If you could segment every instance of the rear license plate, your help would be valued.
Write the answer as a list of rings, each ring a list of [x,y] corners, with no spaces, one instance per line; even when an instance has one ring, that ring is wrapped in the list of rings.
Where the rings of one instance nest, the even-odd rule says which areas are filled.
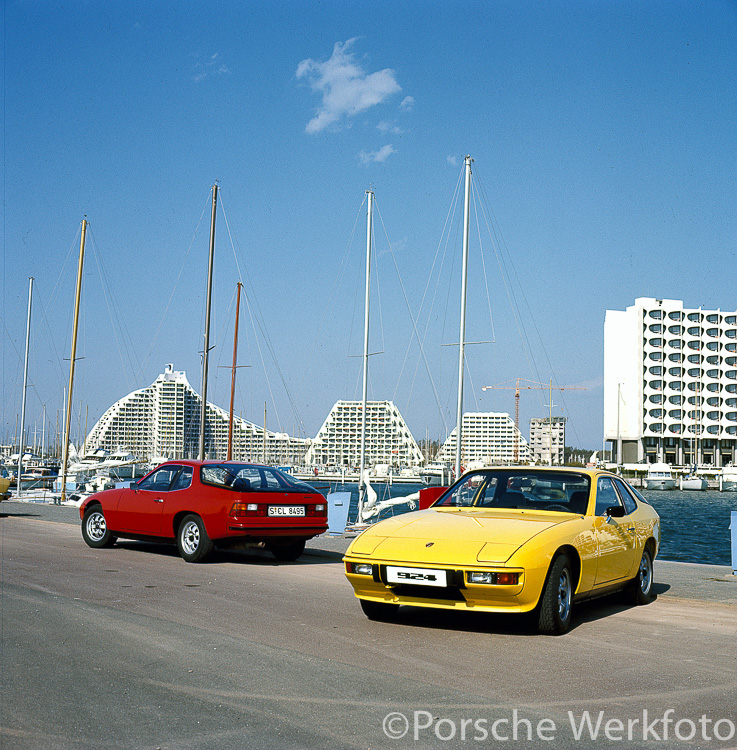
[[[289,516],[296,517],[294,516],[304,517],[306,514],[304,506],[268,506],[268,516],[272,517],[277,516]]]
[[[446,570],[429,569],[410,567],[401,567],[387,566],[387,582],[392,583],[396,583],[442,587],[447,587]]]

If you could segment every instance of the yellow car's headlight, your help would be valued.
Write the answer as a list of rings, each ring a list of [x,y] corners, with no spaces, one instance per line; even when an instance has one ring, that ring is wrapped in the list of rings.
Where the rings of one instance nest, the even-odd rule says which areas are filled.
[[[372,576],[373,574],[373,568],[372,564],[368,563],[347,563],[348,572],[355,573],[353,574]]]
[[[519,573],[513,572],[470,571],[467,571],[467,582],[473,584],[508,585],[517,585],[519,581]]]

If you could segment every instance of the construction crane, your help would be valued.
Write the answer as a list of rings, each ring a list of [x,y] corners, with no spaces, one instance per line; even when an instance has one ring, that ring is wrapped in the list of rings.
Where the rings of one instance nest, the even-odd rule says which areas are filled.
[[[553,386],[552,379],[547,384],[522,378],[518,378],[514,381],[507,381],[501,384],[481,387],[483,391],[495,389],[510,390],[515,390],[515,418],[514,422],[517,429],[515,436],[514,451],[514,459],[516,463],[519,459],[519,444],[518,435],[520,434],[519,417],[520,389],[531,390],[550,390],[550,407],[552,411],[552,391],[577,390],[587,390],[582,386]],[[531,385],[520,385],[523,381]],[[551,443],[551,462],[552,460],[552,441]],[[551,414],[551,431],[552,429],[552,413]],[[514,382],[514,385],[507,384]]]

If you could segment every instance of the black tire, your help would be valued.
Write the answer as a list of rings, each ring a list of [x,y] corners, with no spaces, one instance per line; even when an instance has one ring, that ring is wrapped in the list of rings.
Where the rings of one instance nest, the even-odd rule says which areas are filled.
[[[541,633],[558,635],[566,633],[570,627],[572,610],[573,582],[570,563],[568,557],[564,554],[560,554],[553,561],[550,567],[539,604],[538,619],[538,629]]]
[[[177,533],[177,545],[181,556],[185,561],[195,563],[203,562],[213,551],[214,545],[208,535],[203,522],[199,516],[190,513],[182,520]]]
[[[282,561],[293,561],[300,557],[303,553],[305,548],[305,539],[296,541],[284,543],[270,543],[268,546],[269,550],[276,559]]]
[[[652,554],[649,548],[643,549],[643,553],[636,577],[629,582],[625,589],[625,595],[628,602],[634,605],[644,605],[650,603],[653,598],[652,590],[654,579]]]
[[[85,511],[81,529],[83,538],[87,545],[93,548],[108,548],[113,546],[116,541],[116,537],[112,535],[108,528],[101,506],[96,504],[91,506]]]
[[[380,602],[360,599],[360,604],[363,611],[367,618],[374,621],[390,621],[395,618],[399,609],[399,604]]]

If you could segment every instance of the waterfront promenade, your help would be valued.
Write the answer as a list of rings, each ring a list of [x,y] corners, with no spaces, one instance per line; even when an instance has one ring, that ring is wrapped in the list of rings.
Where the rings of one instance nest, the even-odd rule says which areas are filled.
[[[656,601],[645,607],[629,607],[615,596],[577,606],[571,632],[561,637],[541,637],[521,618],[403,608],[395,623],[372,623],[364,617],[344,577],[340,558],[350,539],[322,537],[311,541],[304,557],[293,563],[279,563],[263,552],[221,552],[207,565],[185,564],[171,546],[122,541],[111,550],[92,550],[82,542],[76,508],[16,502],[0,503],[1,650],[0,655],[0,746],[5,750],[32,748],[275,748],[357,748],[523,747],[734,748],[737,742],[737,581],[727,567],[656,561]]]

